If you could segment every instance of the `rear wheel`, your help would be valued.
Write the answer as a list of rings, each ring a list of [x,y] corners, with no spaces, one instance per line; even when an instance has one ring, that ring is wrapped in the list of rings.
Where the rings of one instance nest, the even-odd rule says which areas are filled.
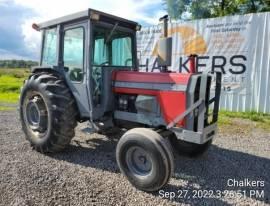
[[[22,127],[27,139],[36,150],[40,152],[54,152],[62,150],[70,141],[75,134],[74,129],[77,124],[76,118],[77,112],[75,102],[72,95],[64,81],[57,74],[45,73],[36,73],[30,76],[22,88],[20,100],[20,115]]]
[[[169,180],[171,176],[174,169],[174,164],[173,155],[168,141],[162,137],[157,133],[149,129],[143,128],[137,128],[130,130],[123,135],[119,141],[116,151],[117,162],[119,167],[121,171],[134,186],[139,189],[145,191],[155,191],[159,189],[165,185]]]
[[[192,143],[177,139],[175,135],[172,135],[170,138],[171,143],[175,151],[180,155],[182,155],[192,157],[197,157],[203,155],[208,149],[211,145],[212,143],[212,139],[203,144],[198,144]]]

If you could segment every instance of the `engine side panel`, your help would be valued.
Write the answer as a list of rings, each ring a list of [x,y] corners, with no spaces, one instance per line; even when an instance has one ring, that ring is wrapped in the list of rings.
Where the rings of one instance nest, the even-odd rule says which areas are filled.
[[[187,86],[191,75],[189,74],[163,73],[130,72],[121,71],[117,72],[113,75],[113,93],[118,94],[141,95],[154,96],[157,100],[160,107],[161,114],[164,124],[167,124],[173,120],[177,116],[185,111],[187,106],[186,103],[187,102],[186,95]],[[183,120],[178,123],[178,126],[183,127],[185,126],[185,120]],[[145,105],[145,107],[149,107],[149,105]],[[140,105],[142,107],[144,106]]]

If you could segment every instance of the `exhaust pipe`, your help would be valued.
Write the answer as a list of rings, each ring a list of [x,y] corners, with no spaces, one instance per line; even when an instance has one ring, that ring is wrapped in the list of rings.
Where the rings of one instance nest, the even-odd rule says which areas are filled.
[[[190,64],[189,65],[190,69],[189,67],[190,73],[197,73],[198,72],[197,69],[197,59],[198,55],[194,54],[191,54],[189,57]]]
[[[168,37],[168,24],[169,16],[167,15],[164,16],[159,19],[160,22],[163,22],[163,37],[164,39]],[[168,65],[163,65],[162,64],[161,69],[162,67],[161,72],[168,72]]]
[[[160,23],[162,20],[163,24],[163,36],[164,38],[168,37],[168,24],[169,16],[167,15],[164,16],[159,19]]]

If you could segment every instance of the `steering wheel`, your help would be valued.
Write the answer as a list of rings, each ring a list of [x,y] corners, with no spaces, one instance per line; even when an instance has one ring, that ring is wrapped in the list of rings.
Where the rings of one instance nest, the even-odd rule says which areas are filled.
[[[128,66],[128,62],[131,61],[132,64],[132,58],[129,58],[125,60],[125,66]]]
[[[109,66],[109,61],[106,61],[102,63],[98,66],[106,66],[107,63]]]

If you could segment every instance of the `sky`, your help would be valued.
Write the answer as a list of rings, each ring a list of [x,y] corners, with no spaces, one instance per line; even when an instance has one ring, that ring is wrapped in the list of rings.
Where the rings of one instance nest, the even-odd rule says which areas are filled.
[[[38,60],[40,49],[40,40],[41,34],[31,28],[32,23],[38,23],[73,13],[91,8],[102,11],[131,20],[136,21],[143,25],[153,25],[158,24],[158,19],[166,13],[162,0],[81,0],[71,0],[69,1],[59,0],[0,0],[0,59],[15,59]]]

